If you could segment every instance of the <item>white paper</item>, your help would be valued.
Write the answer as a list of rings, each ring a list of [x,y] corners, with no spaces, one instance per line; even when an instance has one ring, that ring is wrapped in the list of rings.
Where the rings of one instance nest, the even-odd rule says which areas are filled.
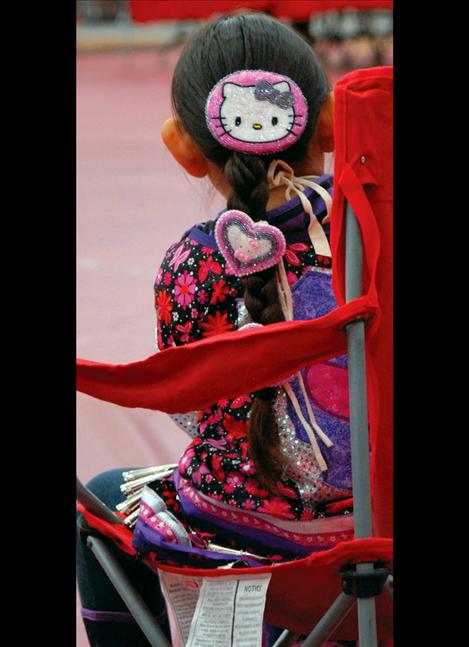
[[[262,647],[262,629],[266,595],[270,579],[270,574],[264,574],[260,576],[203,578],[199,599],[194,614],[186,647]]]
[[[166,601],[171,633],[171,647],[262,647],[262,629],[266,595],[271,576],[269,573],[256,576],[226,576],[211,578],[187,576],[159,571],[161,588]]]
[[[161,588],[166,601],[167,610],[171,633],[171,639],[172,647],[184,647],[187,641],[192,621],[199,597],[199,593],[202,583],[202,578],[192,577],[166,572],[160,570],[159,573]]]

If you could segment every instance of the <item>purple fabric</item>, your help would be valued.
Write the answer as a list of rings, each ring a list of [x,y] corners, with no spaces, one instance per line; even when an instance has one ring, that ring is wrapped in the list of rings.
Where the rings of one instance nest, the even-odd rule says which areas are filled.
[[[133,547],[140,553],[156,552],[160,560],[168,560],[189,566],[200,567],[213,567],[240,559],[239,557],[226,555],[226,554],[197,548],[193,546],[184,546],[167,542],[162,535],[152,528],[146,525],[140,517],[135,527],[132,542]],[[242,559],[247,562],[252,567],[264,565],[257,560],[243,556]]]
[[[195,240],[200,244],[204,246],[210,247],[214,249],[218,249],[218,247],[213,233],[208,234],[203,231],[196,226],[186,231],[183,237],[187,236],[191,239]]]
[[[309,269],[292,287],[294,314],[295,320],[309,320],[326,315],[337,307],[337,303],[332,290],[332,277],[331,273],[318,271],[314,269]]]
[[[352,485],[351,476],[351,465],[350,432],[348,420],[339,415],[334,415],[324,409],[319,402],[314,400],[314,394],[311,394],[312,406],[318,423],[334,444],[330,449],[319,440],[322,453],[328,465],[328,470],[324,474],[324,481],[328,484],[340,489],[351,489]],[[324,316],[338,306],[331,285],[331,274],[314,270],[308,270],[294,285],[292,289],[294,310],[294,318],[298,320],[306,320]],[[307,435],[290,402],[288,402],[287,411],[294,424],[297,437],[304,442],[309,442]],[[325,363],[342,369],[347,367],[347,356],[342,356]],[[292,386],[303,410],[306,409],[303,396],[296,379]],[[307,369],[302,372],[305,384]],[[321,384],[321,390],[325,389],[327,385]]]
[[[105,622],[128,623],[135,623],[133,616],[129,612],[107,611],[99,611],[83,608],[82,607],[81,612],[81,618],[93,621]]]

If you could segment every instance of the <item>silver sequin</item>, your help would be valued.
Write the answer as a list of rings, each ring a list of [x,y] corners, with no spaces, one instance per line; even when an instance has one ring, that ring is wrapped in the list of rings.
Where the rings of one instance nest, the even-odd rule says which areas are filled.
[[[244,299],[240,298],[241,299],[236,299],[237,313],[237,319],[236,328],[239,328],[247,324],[252,322],[252,319],[248,311],[244,302]]]
[[[297,438],[294,425],[287,412],[287,398],[285,390],[281,389],[274,403],[274,407],[279,433],[281,451],[288,460],[283,476],[293,480],[297,484],[304,504],[306,508],[312,507],[316,503],[328,500],[330,496],[328,486],[324,487],[324,483],[321,474],[312,446]]]
[[[192,411],[194,412],[185,413],[169,414],[172,420],[184,431],[192,438],[196,438],[198,435],[198,425],[197,423],[198,411]]]

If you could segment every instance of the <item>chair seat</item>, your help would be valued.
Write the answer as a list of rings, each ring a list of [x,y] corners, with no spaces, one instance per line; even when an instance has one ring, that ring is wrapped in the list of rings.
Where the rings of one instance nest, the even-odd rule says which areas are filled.
[[[288,629],[296,633],[307,634],[321,618],[342,590],[341,568],[346,565],[367,562],[384,562],[391,570],[393,541],[391,538],[369,538],[342,542],[332,549],[314,553],[307,557],[288,562],[255,568],[233,568],[228,572],[233,575],[241,575],[268,573],[272,575],[268,589],[265,614],[266,622]],[[89,525],[114,541],[121,549],[129,554],[135,554],[135,550],[132,546],[132,531],[124,525],[109,523],[94,515],[79,504],[78,508],[83,514]],[[386,595],[381,595],[376,598],[378,625],[378,637],[382,640],[392,638],[392,599]],[[226,577],[227,569],[208,569],[178,568],[158,563],[154,560],[145,560],[156,570],[166,571],[176,574],[209,577]],[[344,620],[334,636],[335,639],[352,640],[358,635],[356,612],[352,611]]]

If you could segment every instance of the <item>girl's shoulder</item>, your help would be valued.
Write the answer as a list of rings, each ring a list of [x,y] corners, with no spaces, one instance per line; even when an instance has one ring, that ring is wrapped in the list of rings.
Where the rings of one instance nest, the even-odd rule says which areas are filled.
[[[185,231],[179,239],[168,248],[164,256],[163,265],[173,267],[177,270],[180,265],[184,266],[196,264],[200,261],[215,257],[218,261],[224,265],[224,259],[218,249],[214,234],[215,220],[208,221],[195,224]]]
[[[165,254],[157,275],[154,289],[167,288],[174,282],[185,280],[189,282],[193,281],[199,290],[213,288],[214,283],[222,281],[223,286],[229,286],[230,290],[238,292],[238,279],[227,270],[225,260],[218,248],[213,232],[215,224],[215,219],[194,225],[184,232],[180,239],[169,247]]]
[[[195,224],[185,231],[180,242],[188,239],[194,247],[196,243],[203,247],[207,248],[207,253],[209,250],[218,251],[218,246],[214,234],[216,219]]]

